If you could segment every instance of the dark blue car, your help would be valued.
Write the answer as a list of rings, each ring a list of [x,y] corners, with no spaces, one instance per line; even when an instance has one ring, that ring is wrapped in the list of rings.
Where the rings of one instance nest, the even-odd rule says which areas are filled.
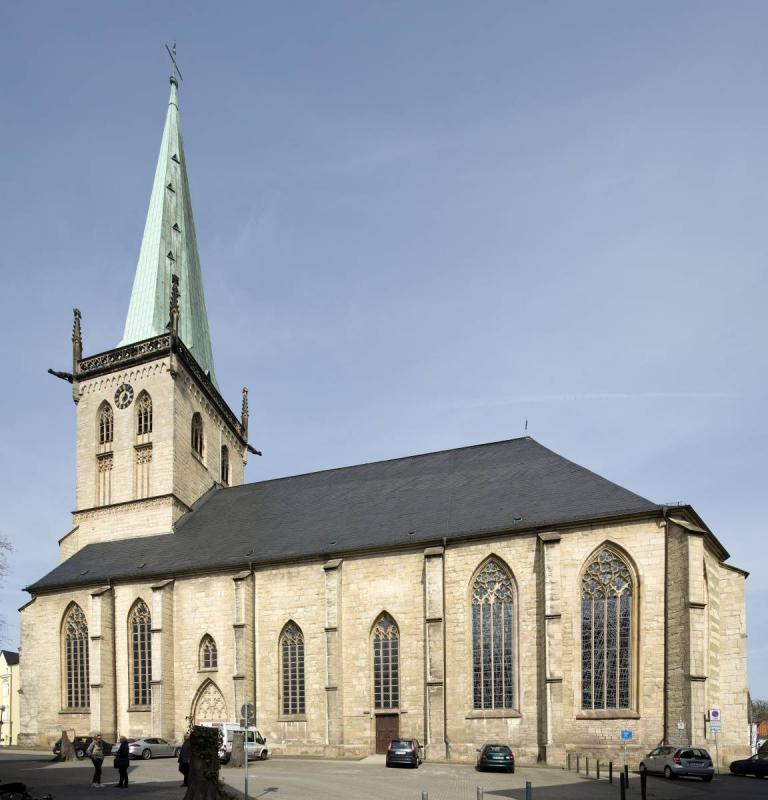
[[[753,775],[757,777],[764,777],[768,776],[768,752],[760,752],[748,758],[734,761],[730,763],[730,771],[735,775]]]

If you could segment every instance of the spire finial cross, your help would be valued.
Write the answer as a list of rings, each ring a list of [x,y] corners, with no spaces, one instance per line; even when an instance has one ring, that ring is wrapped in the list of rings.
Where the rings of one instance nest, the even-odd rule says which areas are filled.
[[[175,80],[177,76],[183,81],[183,77],[176,61],[176,44],[175,39],[173,43],[170,47],[167,43],[165,46],[171,60],[173,67],[173,74],[172,78]]]

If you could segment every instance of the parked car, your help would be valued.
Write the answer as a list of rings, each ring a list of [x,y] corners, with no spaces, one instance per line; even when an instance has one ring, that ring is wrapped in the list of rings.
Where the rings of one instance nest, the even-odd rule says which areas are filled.
[[[386,755],[386,766],[390,767],[397,764],[407,765],[416,768],[423,762],[423,749],[417,739],[395,739],[390,741],[388,747]]]
[[[479,754],[477,760],[476,768],[481,771],[488,769],[503,769],[508,772],[515,773],[515,763],[514,754],[507,745],[490,743],[485,745],[477,751]]]
[[[699,777],[704,781],[711,781],[714,774],[714,767],[710,755],[706,749],[698,747],[686,747],[660,746],[648,753],[640,763],[639,768],[640,772],[655,773],[663,774],[667,778],[676,778],[680,776],[692,776]]]
[[[219,747],[218,754],[220,763],[228,763],[231,757],[233,744],[233,736],[235,731],[245,731],[243,727],[235,723],[202,723],[207,727],[216,727],[219,731]],[[266,740],[256,728],[248,727],[246,738],[246,749],[249,760],[266,760],[268,756],[268,749]]]
[[[768,777],[768,751],[759,752],[749,758],[733,761],[730,765],[730,771],[735,775],[753,775],[756,777]]]
[[[129,752],[130,758],[137,758],[148,759],[160,757],[178,757],[180,752],[181,746],[177,744],[171,743],[164,739],[157,737],[146,737],[142,738],[128,738]],[[119,743],[113,746],[111,751],[114,756],[117,752],[119,747]]]
[[[76,736],[74,742],[75,752],[77,759],[84,759],[86,756],[86,750],[93,740],[93,737],[89,736]],[[58,757],[60,756],[61,748],[61,738],[59,738],[53,746],[53,754]]]

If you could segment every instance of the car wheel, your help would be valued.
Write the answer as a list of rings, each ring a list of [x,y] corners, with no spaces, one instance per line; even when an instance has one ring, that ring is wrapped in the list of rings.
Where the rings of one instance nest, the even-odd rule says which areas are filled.
[[[175,748],[174,750],[173,757],[178,759],[178,758],[180,754],[180,748]]]
[[[515,772],[515,768],[513,765],[510,770],[510,773],[514,774]]]
[[[263,760],[261,761],[267,760],[268,756],[268,752],[266,749],[261,752],[259,756],[259,760]]]
[[[665,778],[670,779],[674,779],[675,775],[674,774],[669,766],[664,767],[664,774]]]
[[[77,749],[76,752],[76,757],[80,760],[84,759],[86,756],[86,752],[82,749]]]
[[[733,775],[736,776],[743,776],[744,773],[742,772],[740,768],[731,766],[733,767],[730,768]]]
[[[640,775],[647,774],[647,769],[643,762],[639,766],[639,771]]]
[[[142,759],[147,760],[151,759],[152,755],[150,748],[146,748],[142,751],[141,755]]]

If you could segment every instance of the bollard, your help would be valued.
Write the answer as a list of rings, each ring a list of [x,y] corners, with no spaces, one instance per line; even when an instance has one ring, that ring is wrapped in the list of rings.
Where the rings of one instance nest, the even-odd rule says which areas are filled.
[[[647,777],[646,770],[644,769],[640,771],[640,776],[641,796],[642,800],[646,800],[647,786],[646,787],[647,781]]]
[[[624,777],[624,773],[620,772],[620,796],[621,800],[626,800]]]
[[[422,791],[422,793],[421,800],[428,800],[428,792],[424,791]]]
[[[600,778],[600,761],[598,757],[596,767],[596,777],[598,781]]]
[[[586,776],[589,776],[589,758],[587,755],[585,758],[585,766]]]
[[[576,753],[576,770],[578,774],[580,771],[580,754]]]
[[[613,779],[613,762],[609,760],[609,783],[611,783],[612,785]]]
[[[624,773],[625,787],[628,791],[629,789],[629,775],[628,766],[626,763],[624,766]]]
[[[533,800],[532,785],[530,781],[526,781],[525,788],[525,800]]]
[[[569,751],[567,754],[567,770],[570,771],[571,769],[571,754]]]
[[[484,795],[484,791],[483,787],[479,786],[478,786],[476,790],[476,796],[477,800],[483,800]]]

